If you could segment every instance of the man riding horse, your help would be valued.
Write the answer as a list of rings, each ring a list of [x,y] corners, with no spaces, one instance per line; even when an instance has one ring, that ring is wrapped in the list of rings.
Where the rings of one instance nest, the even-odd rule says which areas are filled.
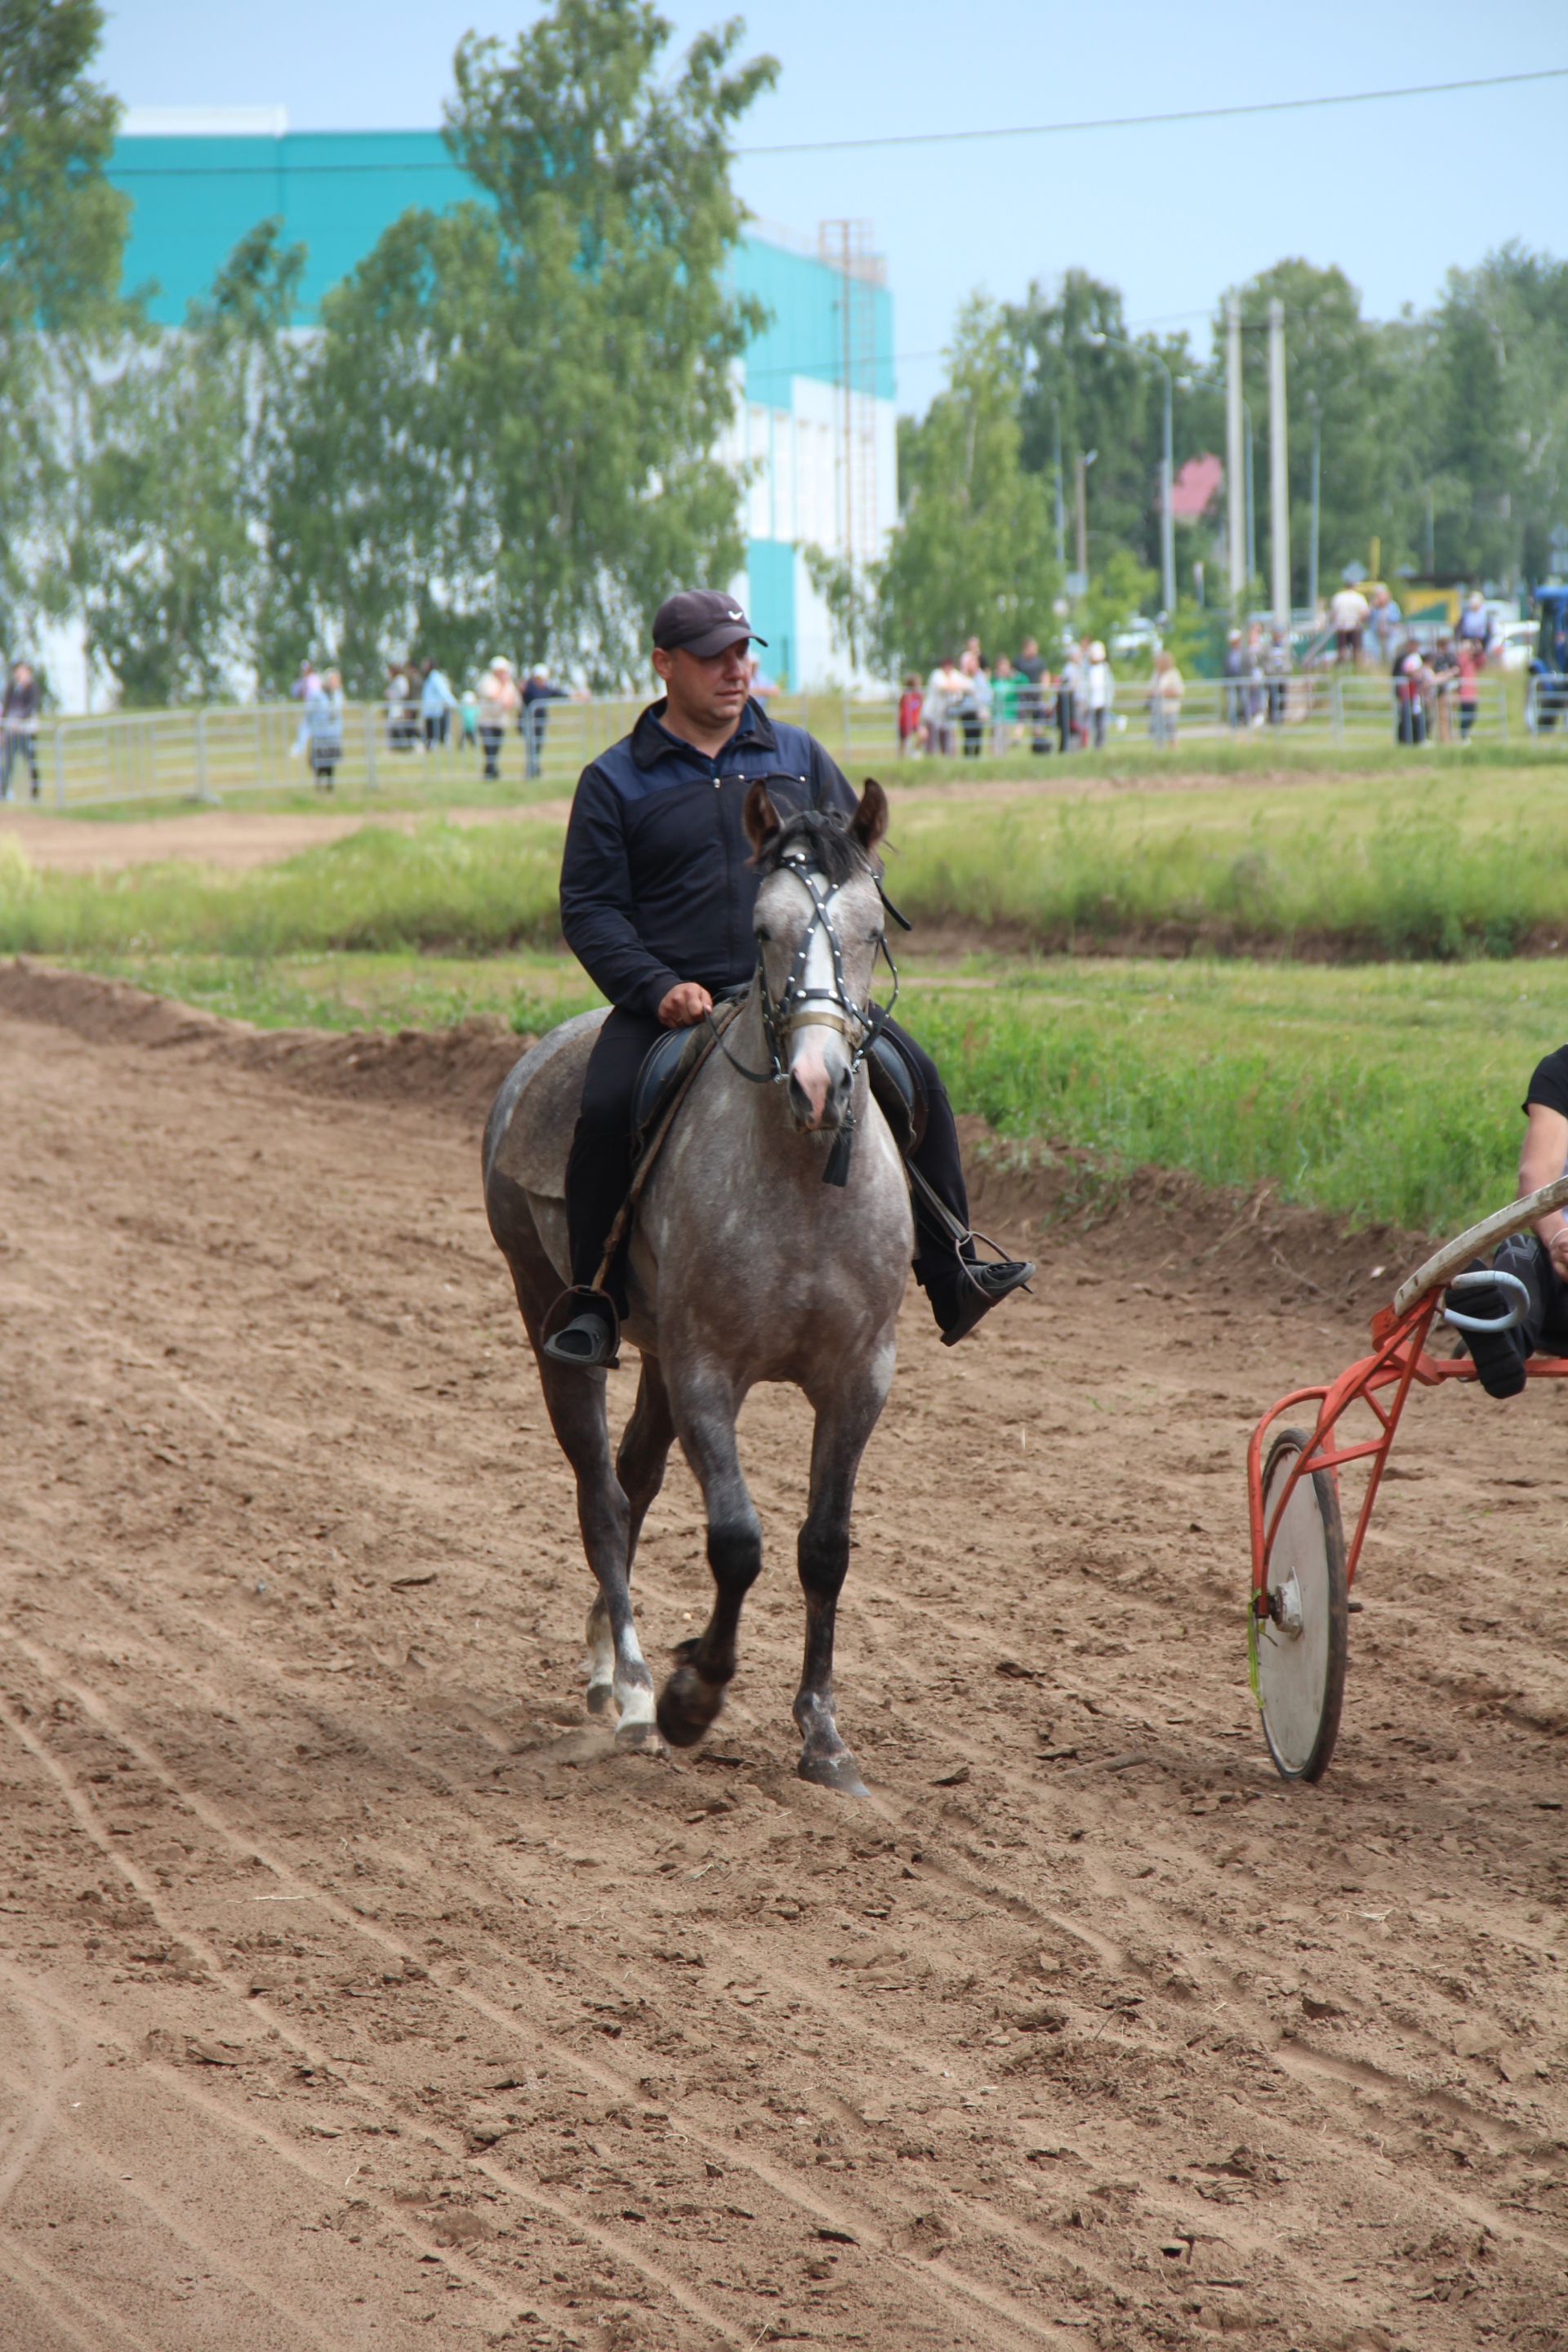
[[[804,728],[773,722],[749,692],[751,643],[761,643],[734,598],[691,590],[669,597],[655,616],[653,665],[666,689],[626,736],[584,770],[573,803],[560,881],[563,929],[571,948],[611,1003],[590,1057],[565,1180],[573,1288],[551,1319],[557,1327],[544,1349],[556,1361],[591,1370],[612,1360],[626,1299],[620,1254],[598,1284],[607,1240],[631,1184],[633,1089],[648,1050],[665,1033],[707,1021],[717,999],[752,981],[758,952],[752,922],[758,881],[742,816],[748,792],[760,780],[781,819],[810,806],[853,816],[857,799],[835,761]],[[924,1103],[924,1129],[911,1149],[917,1279],[926,1290],[945,1344],[954,1344],[1034,1271],[1027,1262],[979,1263],[974,1255],[954,1118],[933,1062],[899,1026],[882,1016],[879,1029],[900,1047]],[[826,1069],[801,1120],[808,1129],[837,1126],[848,1102],[832,1100]]]

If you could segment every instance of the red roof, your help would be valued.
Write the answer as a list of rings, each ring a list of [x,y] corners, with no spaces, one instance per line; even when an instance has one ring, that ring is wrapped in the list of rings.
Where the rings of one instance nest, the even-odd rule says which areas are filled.
[[[1220,490],[1224,478],[1224,465],[1215,455],[1204,454],[1188,460],[1177,472],[1173,482],[1172,511],[1173,518],[1196,520],[1204,515]]]

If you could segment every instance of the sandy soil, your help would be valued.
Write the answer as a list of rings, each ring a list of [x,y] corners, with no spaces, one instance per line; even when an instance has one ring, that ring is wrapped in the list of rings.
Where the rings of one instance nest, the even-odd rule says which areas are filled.
[[[175,860],[235,871],[256,867],[336,840],[371,825],[409,834],[434,817],[460,827],[536,820],[563,823],[571,808],[566,798],[516,807],[455,808],[444,810],[305,814],[226,809],[156,818],[99,823],[48,814],[23,807],[0,808],[0,837],[14,835],[34,866],[67,873],[105,872]]]
[[[1188,2346],[1226,2335],[1303,2352],[1568,2346],[1568,2018],[1563,1995],[1568,1620],[1562,1591],[1568,1397],[1419,1399],[1369,1549],[1340,1756],[1317,1791],[1277,1781],[1252,1722],[1244,1674],[1243,1439],[1258,1404],[1358,1349],[1330,1252],[1294,1282],[1264,1216],[1233,1233],[1158,1188],[1123,1223],[1049,1241],[1041,1291],[950,1356],[911,1307],[895,1395],[868,1463],[841,1644],[841,1717],[876,1791],[858,1808],[796,1782],[788,1716],[802,1622],[789,1558],[805,1461],[798,1402],[759,1397],[744,1434],[771,1546],[731,1711],[694,1760],[617,1759],[580,1720],[581,1567],[569,1495],[479,1202],[474,1137],[500,1041],[472,1033],[448,1050],[252,1039],[112,990],[0,970],[0,1601],[6,1649],[0,1684],[0,2344],[29,2352],[405,2352],[407,2347],[975,2347]],[[693,1487],[679,1470],[658,1506],[639,1576],[649,1653],[665,1654],[706,1601]]]

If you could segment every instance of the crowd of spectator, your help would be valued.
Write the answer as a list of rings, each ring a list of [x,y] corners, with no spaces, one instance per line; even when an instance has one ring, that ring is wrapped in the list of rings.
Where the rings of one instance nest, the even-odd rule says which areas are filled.
[[[486,780],[499,780],[503,742],[514,730],[522,739],[526,776],[531,780],[540,774],[548,703],[567,698],[571,690],[554,680],[546,664],[533,664],[520,682],[513,664],[504,656],[496,656],[479,677],[458,693],[441,667],[431,658],[397,663],[389,667],[382,698],[384,735],[395,753],[432,753],[449,747],[480,753]],[[318,790],[331,791],[342,757],[343,704],[341,677],[336,670],[322,670],[307,656],[289,691],[303,706],[295,753],[308,757]]]
[[[1033,635],[1022,641],[1016,658],[1003,651],[988,661],[978,636],[936,664],[922,685],[918,672],[907,675],[899,702],[898,732],[902,752],[939,757],[999,755],[1026,744],[1037,755],[1102,747],[1114,720],[1118,687],[1104,641],[1086,635],[1064,646],[1058,669],[1051,670]],[[1185,684],[1172,655],[1163,649],[1155,653],[1152,677],[1140,688],[1146,698],[1150,733],[1157,742],[1175,741]]]

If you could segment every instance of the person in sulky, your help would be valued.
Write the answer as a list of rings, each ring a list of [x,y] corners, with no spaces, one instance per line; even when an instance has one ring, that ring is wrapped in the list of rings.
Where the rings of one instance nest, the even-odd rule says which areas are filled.
[[[757,955],[752,920],[757,881],[742,815],[749,787],[761,779],[782,818],[813,804],[850,816],[857,797],[830,755],[805,729],[772,719],[749,690],[751,643],[763,644],[733,597],[690,590],[668,597],[654,618],[652,664],[666,690],[624,738],[582,772],[568,827],[559,894],[564,939],[612,1005],[591,1054],[565,1180],[573,1290],[556,1310],[557,1329],[544,1346],[553,1360],[591,1370],[611,1360],[625,1300],[623,1266],[612,1267],[605,1293],[594,1288],[608,1235],[629,1189],[632,1171],[631,1102],[641,1063],[662,1032],[704,1022],[718,997],[751,982]],[[901,1048],[925,1099],[925,1131],[910,1160],[965,1238],[960,1244],[914,1191],[917,1279],[925,1288],[945,1343],[953,1345],[1034,1271],[1029,1262],[979,1263],[974,1253],[954,1118],[934,1064],[904,1031],[885,1018],[879,1024]]]
[[[1510,1275],[1522,1284],[1526,1301],[1520,1324],[1506,1330],[1468,1333],[1465,1339],[1482,1388],[1494,1398],[1509,1398],[1525,1389],[1527,1362],[1535,1353],[1568,1354],[1568,1216],[1558,1209],[1501,1244],[1490,1261],[1491,1269]],[[1517,1198],[1523,1200],[1568,1172],[1568,1044],[1542,1057],[1531,1076],[1522,1107],[1526,1123],[1520,1151]],[[1488,1321],[1502,1321],[1520,1294],[1479,1288],[1457,1301],[1466,1314]]]

